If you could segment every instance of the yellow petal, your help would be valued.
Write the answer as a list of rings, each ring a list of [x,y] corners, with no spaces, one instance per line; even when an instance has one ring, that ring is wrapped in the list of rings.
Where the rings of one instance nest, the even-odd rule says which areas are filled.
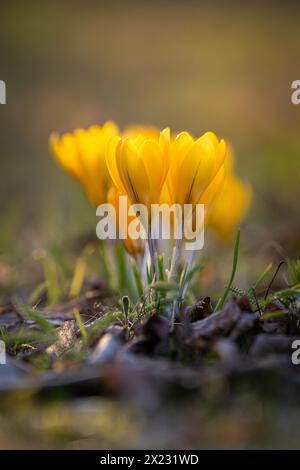
[[[57,134],[53,133],[50,137],[50,147],[53,153],[57,160],[64,168],[68,172],[81,181],[81,166],[78,157],[76,142],[72,134],[64,134],[60,139]]]
[[[154,141],[146,140],[140,150],[140,155],[147,174],[148,180],[150,184],[150,199],[151,203],[158,203],[159,195],[166,177],[166,167],[164,155],[161,153],[159,145]]]
[[[147,206],[149,205],[150,193],[150,186],[148,176],[144,165],[136,147],[131,139],[124,139],[117,151],[117,163],[119,174],[128,195],[132,203],[141,203]]]
[[[217,199],[221,191],[224,184],[225,174],[225,165],[223,164],[219,170],[215,177],[212,181],[204,191],[199,199],[198,203],[204,204],[205,208],[205,217],[207,221],[211,212],[215,199]]]
[[[134,199],[129,198],[135,203],[139,203],[144,204],[148,207],[150,203],[151,191],[150,187],[150,183],[144,163],[138,151],[132,141],[127,138],[123,143],[121,151],[123,155],[122,164],[122,170],[125,175],[127,182],[127,192],[129,196],[129,190],[134,195]]]
[[[184,203],[184,199],[188,192],[187,185],[189,185],[190,177],[190,171],[187,164],[186,171],[188,172],[188,176],[185,174],[182,179],[181,171],[182,163],[195,140],[186,132],[182,132],[176,136],[175,140],[171,143],[170,158],[170,167],[167,182],[171,198],[173,202],[180,203]]]
[[[232,237],[238,225],[244,217],[250,205],[252,194],[251,186],[238,179],[237,177],[231,174],[226,179],[222,190],[213,204],[208,217],[208,222],[219,236],[225,240]]]
[[[224,141],[220,141],[215,148],[215,141],[211,139],[211,135],[207,140],[206,135],[196,141],[193,149],[194,153],[198,150],[200,156],[200,163],[197,170],[190,196],[190,200],[192,203],[196,203],[217,174],[224,161],[226,153],[226,146]]]
[[[120,177],[118,168],[117,163],[117,151],[121,144],[121,138],[118,136],[113,136],[109,141],[107,145],[106,152],[106,162],[108,169],[110,175],[115,185],[120,192],[124,193],[126,192],[122,181]]]

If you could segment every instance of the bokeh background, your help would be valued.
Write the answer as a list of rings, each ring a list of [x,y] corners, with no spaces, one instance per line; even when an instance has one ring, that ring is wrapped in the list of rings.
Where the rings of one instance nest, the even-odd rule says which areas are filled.
[[[94,235],[96,220],[94,210],[90,208],[77,184],[64,174],[51,157],[48,148],[48,136],[53,130],[63,132],[112,119],[122,126],[132,123],[154,124],[161,127],[170,126],[175,130],[189,130],[197,135],[211,129],[232,143],[235,152],[239,174],[253,184],[254,196],[252,207],[243,229],[244,276],[253,269],[256,276],[274,255],[295,257],[299,252],[299,219],[300,107],[291,104],[291,82],[299,77],[300,38],[299,31],[299,2],[198,2],[186,1],[160,2],[114,1],[110,2],[56,1],[1,2],[0,55],[1,64],[0,77],[7,85],[7,104],[0,107],[0,150],[1,172],[0,197],[1,224],[0,237],[0,273],[1,293],[12,287],[34,283],[35,264],[31,254],[41,247],[56,253],[70,247],[71,257],[76,255],[72,242]],[[223,266],[233,251],[224,245],[221,249]],[[224,280],[229,273],[224,269]]]

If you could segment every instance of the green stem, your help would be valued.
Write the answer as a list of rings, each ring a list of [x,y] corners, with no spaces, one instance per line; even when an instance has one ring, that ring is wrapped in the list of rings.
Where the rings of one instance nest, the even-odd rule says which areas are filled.
[[[136,286],[137,290],[138,297],[142,297],[143,295],[143,291],[144,291],[142,279],[141,275],[141,271],[136,260],[132,258],[131,261],[132,268]]]
[[[184,279],[181,286],[180,287],[180,293],[179,297],[183,298],[188,287],[188,282],[184,282],[191,269],[192,268],[195,257],[195,255],[196,251],[194,249],[193,251],[189,253],[189,258],[188,260],[186,269]]]
[[[178,237],[176,240],[175,246],[173,250],[171,265],[169,276],[169,281],[176,279],[178,267],[180,259],[181,250],[182,242],[182,227],[179,234],[178,232]]]
[[[158,260],[156,247],[154,241],[154,240],[151,235],[151,226],[149,226],[148,235],[148,243],[151,260],[154,267],[155,278],[157,282],[159,279],[159,273]]]

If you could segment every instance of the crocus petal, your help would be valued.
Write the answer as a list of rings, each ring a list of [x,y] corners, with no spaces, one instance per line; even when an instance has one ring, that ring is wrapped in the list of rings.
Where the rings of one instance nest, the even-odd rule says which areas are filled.
[[[113,136],[109,141],[107,145],[106,152],[106,162],[108,170],[113,181],[115,185],[122,194],[126,193],[123,182],[120,177],[118,168],[117,163],[117,153],[119,148],[121,144],[121,137],[117,136]]]
[[[52,151],[61,165],[79,181],[83,187],[91,203],[96,206],[106,201],[107,190],[111,186],[112,182],[105,161],[105,152],[106,146],[110,138],[118,131],[117,127],[114,123],[109,121],[102,126],[92,126],[88,129],[77,129],[71,134],[66,134],[59,138],[55,135],[50,137],[50,146]]]
[[[185,198],[189,190],[188,190],[186,185],[190,185],[186,180],[191,178],[184,175],[184,179],[185,183],[184,184],[182,178],[181,169],[182,163],[187,154],[194,142],[194,139],[186,132],[182,132],[177,135],[171,146],[170,165],[169,176],[168,174],[167,182],[171,198],[173,202],[180,203],[184,203]],[[190,177],[190,172],[188,168],[186,168]]]
[[[121,143],[120,147],[117,150],[117,163],[119,174],[128,195],[132,203],[141,203],[148,206],[150,194],[150,186],[148,177],[144,166],[142,160],[139,156],[138,150],[131,139],[124,139]]]
[[[75,140],[71,134],[66,134],[60,138],[59,138],[58,134],[54,133],[50,136],[50,147],[54,155],[58,161],[64,168],[68,172],[78,179],[80,179],[81,169],[80,163],[77,158],[77,152]]]
[[[200,163],[198,167],[194,182],[190,195],[190,199],[192,203],[196,203],[201,197],[203,193],[217,175],[220,168],[224,162],[225,157],[226,153],[226,146],[224,141],[217,145],[217,148],[213,147],[213,141],[205,139],[200,139],[195,143],[196,149],[199,145],[198,151],[201,156]]]
[[[165,167],[164,156],[161,152],[158,143],[148,140],[145,141],[140,150],[140,155],[148,177],[148,181],[150,182],[150,199],[151,203],[158,203],[158,200],[161,189],[165,179]]]

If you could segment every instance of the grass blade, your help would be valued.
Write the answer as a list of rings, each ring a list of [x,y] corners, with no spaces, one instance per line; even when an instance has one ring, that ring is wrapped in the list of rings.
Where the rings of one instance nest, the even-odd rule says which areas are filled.
[[[116,266],[117,266],[118,286],[120,292],[122,293],[126,293],[127,291],[127,283],[128,275],[126,263],[126,256],[124,248],[122,244],[118,242],[117,242],[115,246]]]
[[[196,273],[200,271],[204,268],[204,264],[202,263],[198,263],[187,273],[186,274],[183,280],[183,287],[187,286],[190,282]]]
[[[143,285],[141,276],[139,268],[135,259],[132,259],[131,262],[133,273],[134,278],[138,295],[139,298],[143,296]]]
[[[161,253],[158,257],[158,263],[159,275],[159,279],[160,281],[164,281],[165,280],[164,265],[164,259],[162,254]]]
[[[236,272],[238,259],[239,252],[240,232],[240,228],[237,233],[236,239],[235,241],[234,252],[232,268],[230,279],[228,284],[223,294],[223,295],[219,300],[216,306],[214,311],[216,312],[222,309],[229,293],[233,283]]]
[[[28,302],[30,305],[35,304],[37,301],[38,303],[39,298],[47,287],[47,283],[48,282],[44,281],[43,282],[39,284],[34,288],[29,297]]]
[[[173,292],[178,290],[178,287],[176,283],[161,281],[160,281],[151,285],[150,287],[156,291],[159,292],[165,293],[173,291]]]
[[[300,260],[292,260],[288,259],[287,262],[288,271],[290,280],[292,285],[295,285],[300,283]]]
[[[253,284],[251,288],[254,289],[256,289],[259,284],[261,284],[268,274],[272,268],[273,264],[271,263],[270,263],[259,276],[255,282]]]
[[[79,296],[81,291],[86,272],[87,267],[86,260],[84,257],[80,256],[77,260],[74,271],[69,294],[69,299],[73,299]]]
[[[17,301],[15,301],[15,303],[19,311],[26,317],[34,322],[45,332],[57,335],[57,331],[54,325],[47,319],[43,313],[26,305],[21,304]]]
[[[128,319],[130,303],[129,297],[127,296],[123,296],[122,299],[123,312],[126,319]]]
[[[53,305],[59,302],[62,292],[58,278],[57,267],[53,260],[45,257],[43,265],[44,269],[44,274],[47,285],[48,305]]]
[[[92,336],[101,330],[105,329],[106,328],[112,323],[115,321],[120,320],[123,314],[123,312],[118,311],[114,311],[105,314],[99,319],[95,321],[95,322],[88,330],[88,334],[90,338]]]
[[[86,344],[88,340],[88,334],[86,329],[84,325],[80,314],[77,308],[74,308],[73,311],[74,316],[77,322],[79,330],[83,339]]]

